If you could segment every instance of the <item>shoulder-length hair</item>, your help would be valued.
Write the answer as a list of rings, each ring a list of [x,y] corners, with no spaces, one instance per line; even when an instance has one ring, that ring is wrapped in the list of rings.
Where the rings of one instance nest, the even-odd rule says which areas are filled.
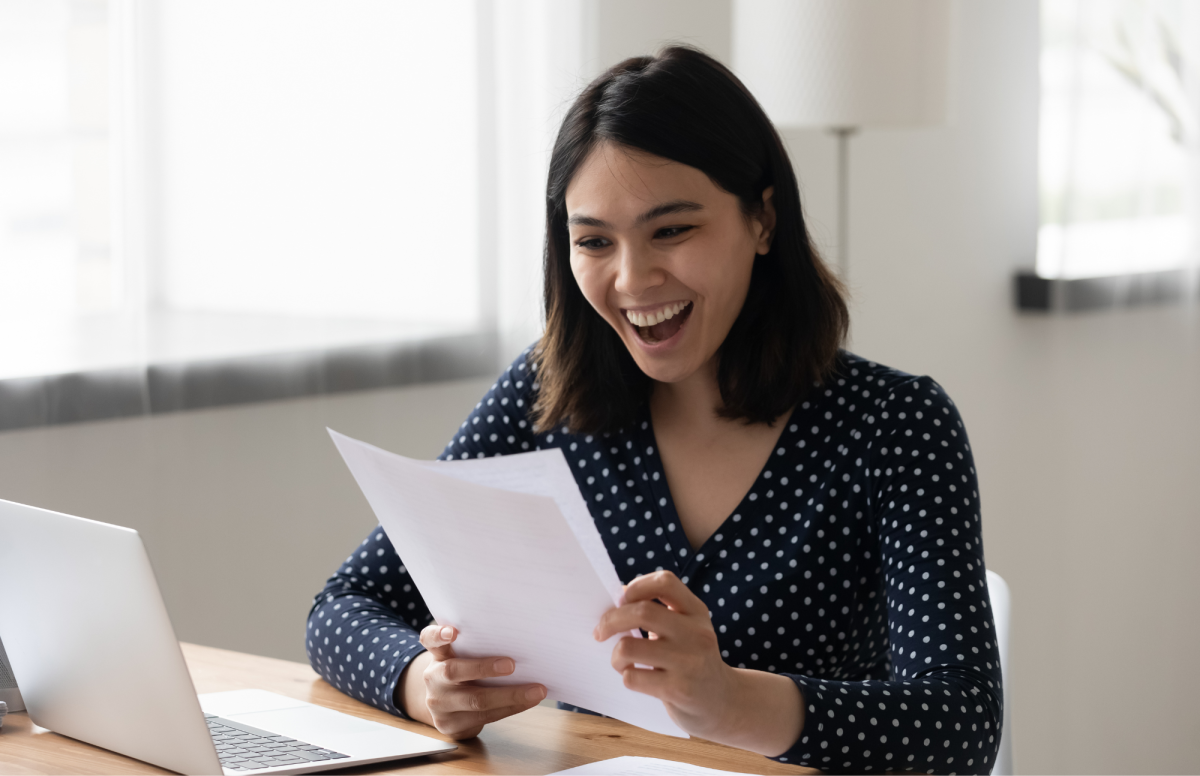
[[[761,212],[764,189],[773,185],[776,225],[769,253],[756,257],[746,301],[719,351],[718,377],[724,417],[771,423],[831,375],[848,328],[848,312],[840,283],[819,257],[805,226],[796,178],[781,139],[759,104],[732,72],[704,53],[687,47],[669,47],[654,56],[632,57],[611,68],[587,86],[567,111],[554,146],[548,175],[544,283],[546,331],[533,353],[540,387],[532,418],[542,430],[562,423],[575,433],[607,433],[631,425],[648,398],[653,383],[636,364],[617,333],[586,301],[572,274],[565,194],[574,174],[595,147],[604,142],[633,148],[701,170],[719,187],[737,197],[746,216]]]

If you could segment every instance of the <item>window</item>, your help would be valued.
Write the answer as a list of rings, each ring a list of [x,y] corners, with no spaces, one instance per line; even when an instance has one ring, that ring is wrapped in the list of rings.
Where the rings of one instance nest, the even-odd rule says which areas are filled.
[[[1197,260],[1197,226],[1200,222],[1200,112],[1200,4],[1183,0],[1042,0],[1040,158],[1041,217],[1036,273],[1043,278],[1073,279],[1175,270]]]
[[[475,1],[449,0],[435,3],[191,0],[139,4],[124,0],[1,0],[0,5],[0,378],[374,342],[484,329],[479,286],[479,132]]]
[[[10,1],[0,3],[0,310],[6,318],[54,313],[107,311],[120,303],[120,285],[110,249],[106,9],[103,3],[68,3],[64,0]]]
[[[153,292],[167,309],[315,317],[380,319],[465,327],[478,325],[479,299],[477,260],[478,163],[475,4],[470,0],[441,0],[437,3],[204,1],[161,3],[158,9],[157,85],[151,85],[149,99],[162,141],[156,158],[164,211],[159,246],[164,261]]]
[[[557,119],[584,79],[583,6],[551,0],[332,3],[324,0],[0,0],[0,430],[12,427],[493,373],[538,335],[544,174]]]

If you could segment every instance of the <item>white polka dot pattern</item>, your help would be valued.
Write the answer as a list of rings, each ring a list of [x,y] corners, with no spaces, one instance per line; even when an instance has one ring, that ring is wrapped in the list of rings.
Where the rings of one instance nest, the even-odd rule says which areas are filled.
[[[553,447],[563,450],[623,582],[664,567],[676,573],[709,607],[725,661],[731,665],[783,674],[795,680],[806,701],[806,723],[793,748],[777,759],[830,771],[990,772],[1000,736],[1001,676],[985,579],[976,476],[966,433],[955,406],[936,383],[843,354],[837,375],[795,409],[768,463],[735,511],[704,545],[694,552],[683,534],[666,482],[647,414],[630,429],[609,435],[575,435],[561,428],[534,434],[527,416],[538,385],[525,353],[513,363],[462,425],[441,458],[483,457]],[[432,619],[387,537],[377,528],[329,581],[310,612],[306,645],[313,667],[341,691],[398,715],[392,696],[401,671],[421,651],[416,632]]]

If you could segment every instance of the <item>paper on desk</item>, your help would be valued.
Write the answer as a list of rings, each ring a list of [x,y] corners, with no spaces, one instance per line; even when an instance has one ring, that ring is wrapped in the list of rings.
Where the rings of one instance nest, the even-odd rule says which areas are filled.
[[[622,756],[556,772],[549,776],[722,776],[752,776],[749,774],[712,769],[684,763],[653,758]]]
[[[619,601],[623,588],[561,451],[557,449],[457,462],[424,462],[405,458],[330,430],[331,436],[438,623],[460,629],[453,650],[462,657],[509,656],[517,666],[513,675],[484,684],[542,683],[549,697],[667,735],[687,737],[656,698],[627,689],[609,661],[619,635],[599,644],[591,635],[601,616]]]

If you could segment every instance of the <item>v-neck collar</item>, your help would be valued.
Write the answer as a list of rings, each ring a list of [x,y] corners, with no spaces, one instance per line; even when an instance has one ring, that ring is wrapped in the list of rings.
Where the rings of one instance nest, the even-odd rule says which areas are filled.
[[[795,419],[800,403],[791,410],[766,462],[747,491],[733,510],[697,550],[692,548],[679,518],[663,467],[648,403],[643,408],[641,420],[637,423],[637,433],[643,452],[643,464],[655,502],[654,507],[669,538],[677,535],[683,546],[676,548],[672,542],[670,555],[676,574],[686,580],[715,555],[742,535],[749,523],[756,521],[743,518],[771,480],[766,476],[779,449],[787,449],[798,429]]]

